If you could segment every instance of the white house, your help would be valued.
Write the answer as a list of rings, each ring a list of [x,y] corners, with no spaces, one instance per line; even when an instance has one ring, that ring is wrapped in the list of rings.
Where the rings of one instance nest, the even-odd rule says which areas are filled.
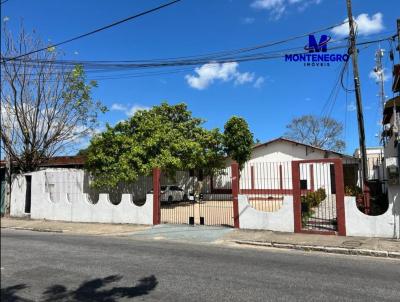
[[[292,177],[291,162],[297,160],[314,160],[330,158],[341,158],[343,161],[344,179],[345,185],[353,185],[357,184],[358,178],[358,159],[348,155],[337,152],[316,147],[303,143],[280,137],[254,146],[252,152],[250,160],[246,163],[241,172],[240,186],[241,192],[256,193],[258,189],[270,190],[268,192],[272,194],[291,194],[292,184]],[[331,180],[333,173],[333,166],[328,163],[313,163],[301,165],[300,176],[302,189],[309,190],[317,189],[322,186],[327,190],[331,189],[333,184]],[[226,185],[229,181],[230,175],[223,175],[218,177],[214,177],[212,188],[215,193],[220,189],[226,189]],[[228,166],[233,162],[228,161]]]

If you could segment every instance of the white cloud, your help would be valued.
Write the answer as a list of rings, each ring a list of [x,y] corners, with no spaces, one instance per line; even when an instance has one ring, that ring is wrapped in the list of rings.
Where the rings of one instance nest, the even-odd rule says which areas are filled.
[[[242,19],[242,23],[245,24],[253,24],[255,22],[255,18],[251,17],[246,17]]]
[[[355,21],[358,34],[366,36],[367,35],[381,32],[384,28],[383,21],[383,17],[382,13],[378,12],[370,18],[368,14],[364,13],[357,16],[354,20]],[[338,36],[348,36],[349,32],[348,18],[346,18],[343,24],[332,29],[333,33]]]
[[[270,12],[270,16],[271,18],[276,20],[280,18],[282,16],[286,9],[285,0],[255,0],[251,5],[251,7],[258,9],[262,9],[269,10]]]
[[[200,90],[205,89],[216,81],[219,80],[225,82],[234,81],[235,85],[240,85],[251,82],[255,79],[255,73],[246,72],[242,73],[237,70],[239,65],[237,62],[229,62],[227,63],[210,63],[202,65],[201,67],[195,68],[196,75],[186,75],[185,78],[190,87]]]
[[[143,110],[147,110],[150,108],[145,106],[139,105],[134,105],[131,107],[130,108],[127,113],[128,116],[132,116],[138,111]]]
[[[235,85],[239,85],[247,83],[253,81],[255,76],[254,77],[254,73],[244,72],[246,73],[237,73],[235,81]]]
[[[270,18],[276,20],[280,19],[282,16],[291,5],[297,7],[298,11],[304,11],[309,5],[314,4],[318,4],[322,2],[322,0],[255,0],[251,3],[251,7],[258,9],[268,10],[270,13]]]
[[[261,88],[261,87],[265,81],[264,77],[260,76],[261,77],[258,77],[253,86],[256,88]]]
[[[113,103],[111,107],[111,110],[116,111],[120,111],[124,112],[127,116],[132,116],[139,110],[147,110],[150,108],[142,105],[136,104],[135,104],[131,106],[129,105],[125,105],[117,103]]]
[[[374,79],[377,83],[380,79],[380,76],[382,73],[383,77],[383,81],[387,81],[391,78],[390,73],[388,75],[386,67],[385,69],[384,67],[383,70],[377,71],[374,70],[370,71],[369,76],[369,78]]]
[[[356,107],[354,103],[352,103],[347,106],[347,111],[350,111],[351,112],[356,110]]]
[[[10,20],[11,19],[7,16],[6,15],[3,19],[3,22],[6,22]]]
[[[111,110],[118,111],[125,111],[127,110],[127,106],[117,103],[114,103],[113,105],[112,103]]]

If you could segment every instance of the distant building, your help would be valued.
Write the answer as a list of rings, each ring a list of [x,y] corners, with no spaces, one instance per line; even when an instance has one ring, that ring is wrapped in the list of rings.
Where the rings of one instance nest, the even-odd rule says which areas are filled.
[[[377,147],[367,147],[366,149],[367,161],[368,173],[367,171],[368,179],[369,180],[383,180],[384,176],[383,160],[384,156],[384,149],[381,145]],[[361,154],[359,149],[356,149],[354,153],[354,157],[359,159],[360,157],[361,159]]]

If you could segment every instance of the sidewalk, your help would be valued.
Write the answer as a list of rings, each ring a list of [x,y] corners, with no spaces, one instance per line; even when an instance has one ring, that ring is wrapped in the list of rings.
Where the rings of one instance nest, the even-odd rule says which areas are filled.
[[[397,258],[400,259],[400,240],[380,238],[352,237],[348,237],[329,235],[298,234],[290,233],[276,232],[261,230],[244,230],[228,228],[200,226],[176,225],[165,225],[149,226],[126,224],[77,223],[55,221],[22,219],[10,218],[1,218],[1,228],[6,228],[48,232],[55,232],[86,235],[123,236],[127,236],[138,239],[157,240],[165,240],[198,243],[213,243],[220,244],[233,243],[242,245],[266,247],[291,249],[342,254]]]
[[[348,237],[343,236],[290,233],[277,232],[261,230],[236,230],[226,235],[224,239],[230,241],[240,244],[269,247],[293,249],[308,251],[314,251],[343,254],[398,258],[400,259],[400,240],[387,238]]]
[[[11,218],[1,218],[1,228],[19,229],[46,232],[52,232],[76,234],[87,235],[106,235],[115,236],[122,235],[144,230],[151,227],[142,225],[122,224],[113,224],[91,223],[86,223],[64,222],[60,221],[38,220]]]

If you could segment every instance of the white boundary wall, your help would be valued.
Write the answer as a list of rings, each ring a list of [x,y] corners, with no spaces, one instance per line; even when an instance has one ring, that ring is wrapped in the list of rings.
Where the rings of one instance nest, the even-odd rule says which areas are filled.
[[[108,194],[100,194],[98,202],[95,204],[89,202],[88,194],[84,193],[80,190],[81,182],[76,183],[80,188],[72,188],[69,186],[58,186],[56,191],[55,198],[51,198],[51,193],[46,191],[46,173],[50,170],[45,170],[18,176],[14,181],[12,187],[12,196],[10,212],[11,216],[16,217],[22,217],[26,216],[25,209],[25,198],[26,186],[25,175],[32,175],[31,212],[30,218],[34,219],[42,219],[66,221],[79,222],[118,223],[147,224],[153,224],[153,194],[146,194],[146,203],[142,206],[138,206],[133,203],[131,194],[122,194],[121,202],[117,205],[112,204],[109,200]],[[83,170],[66,170],[50,171],[56,173],[57,177],[60,181],[73,178],[78,180],[83,174]]]
[[[13,179],[11,189],[10,215],[16,217],[22,217],[26,216],[25,211],[25,203],[26,187],[26,183],[24,175],[20,175]]]
[[[274,212],[267,212],[259,211],[253,208],[249,203],[246,195],[238,195],[239,213],[239,224],[241,229],[261,229],[274,231],[287,232],[294,232],[294,224],[293,201],[293,196],[285,196],[284,198],[282,207],[278,211]]]
[[[365,214],[358,210],[355,197],[345,196],[345,210],[346,232],[347,236],[379,237],[394,238],[399,238],[399,230],[398,211],[396,216],[394,204],[399,204],[400,200],[395,199],[391,200],[389,199],[389,206],[387,211],[383,214],[376,216],[370,216]],[[398,199],[400,198],[400,195],[396,195]]]

